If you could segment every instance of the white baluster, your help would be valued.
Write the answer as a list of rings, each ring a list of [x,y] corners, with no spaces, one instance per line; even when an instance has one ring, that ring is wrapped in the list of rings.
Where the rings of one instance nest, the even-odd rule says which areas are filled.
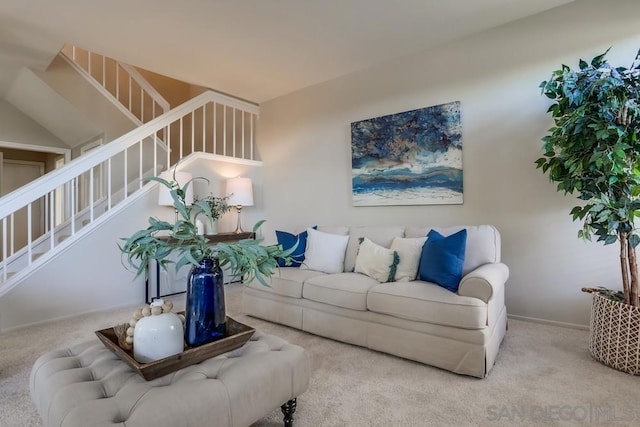
[[[27,205],[27,257],[29,266],[32,262],[32,205],[33,201]]]
[[[45,193],[45,195],[41,197],[44,207],[44,213],[43,217],[45,218],[44,224],[44,231],[46,234],[49,230],[48,227],[48,223],[45,219],[48,218],[49,207],[48,200]]]
[[[164,132],[166,137],[165,139],[167,148],[166,153],[166,161],[167,159],[166,166],[166,170],[169,170],[170,166],[171,166],[170,157],[171,148],[170,143],[170,125],[165,126],[166,131]]]
[[[2,250],[3,258],[3,281],[7,281],[7,275],[8,265],[7,261],[8,257],[7,252],[7,219],[5,216],[2,220],[2,232],[3,240],[2,244],[3,252]]]
[[[226,114],[227,106],[223,104],[223,155],[227,156],[226,155],[227,137],[226,138],[227,132],[227,125]]]
[[[217,103],[214,102],[213,105],[213,149],[212,153],[217,155]]]
[[[194,137],[195,125],[195,116],[194,112],[192,112],[190,113],[191,129],[191,149],[190,154],[195,152],[195,141]]]
[[[145,140],[140,140],[139,145],[139,189],[141,189],[143,185],[143,141]]]
[[[10,232],[11,236],[10,245],[10,255],[13,255],[15,252],[15,221],[14,214],[13,212],[10,216]]]
[[[123,168],[124,172],[123,179],[123,185],[124,193],[123,200],[126,200],[128,196],[128,149],[124,149],[124,161]]]
[[[157,153],[157,143],[158,145],[157,138],[157,133],[153,133],[153,167],[152,176],[154,176],[159,173],[157,166],[158,162]]]
[[[208,104],[204,104],[202,108],[202,152],[206,152],[206,105]]]
[[[89,197],[90,217],[90,222],[94,222],[94,168],[90,168],[89,183]]]
[[[55,203],[54,195],[56,190],[52,190],[49,194],[50,203],[51,207],[49,214],[50,234],[50,249],[53,249],[55,245],[55,207],[54,209]]]
[[[242,158],[245,158],[245,113],[246,112],[242,111],[242,119],[241,123],[242,127]]]
[[[180,144],[179,151],[179,157],[178,161],[182,160],[183,156],[183,117],[180,117],[179,124],[179,136],[180,136],[179,140]]]
[[[71,220],[71,235],[75,235],[75,203],[76,193],[74,187],[75,189],[76,178],[74,178],[70,181],[69,186],[71,189],[71,216],[70,214]]]
[[[232,138],[233,143],[232,150],[232,155],[235,159],[236,155],[236,115],[237,111],[234,107],[232,110],[233,117],[232,118],[232,127],[233,125]]]
[[[250,124],[250,159],[254,161],[254,155],[253,151],[254,147],[254,134],[253,136],[254,130],[254,119],[255,115],[251,114],[250,119],[251,119]]]

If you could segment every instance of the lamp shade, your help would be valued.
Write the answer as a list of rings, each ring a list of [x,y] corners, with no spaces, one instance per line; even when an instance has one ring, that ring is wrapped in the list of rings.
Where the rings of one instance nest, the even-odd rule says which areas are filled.
[[[226,180],[226,192],[229,196],[228,204],[232,206],[253,206],[254,202],[253,199],[252,182],[250,178],[245,178],[237,177]]]
[[[187,172],[182,172],[176,171],[174,176],[174,171],[165,171],[160,174],[160,178],[170,182],[175,181],[181,187],[192,179],[192,174]],[[162,185],[159,189],[158,198],[158,205],[163,206],[173,206],[174,204],[170,191],[170,189]],[[193,202],[193,186],[190,184],[185,195],[185,204],[190,206]]]

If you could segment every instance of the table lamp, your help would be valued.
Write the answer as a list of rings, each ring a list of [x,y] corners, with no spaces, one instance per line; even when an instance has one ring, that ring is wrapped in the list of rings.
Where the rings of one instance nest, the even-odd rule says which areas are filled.
[[[192,179],[192,173],[176,171],[174,177],[174,171],[165,171],[160,174],[160,178],[170,182],[175,181],[181,187]],[[174,206],[174,201],[171,195],[171,190],[162,184],[159,189],[158,198],[158,205],[163,206]],[[190,184],[185,195],[185,205],[189,206],[189,205],[193,204],[194,197],[193,196],[193,186]],[[176,208],[175,213],[175,222],[178,222],[178,211]]]
[[[243,206],[253,206],[254,202],[253,199],[252,182],[250,178],[235,177],[237,178],[231,178],[226,181],[226,192],[229,197],[228,202],[229,206],[235,206],[237,211],[237,227],[234,233],[242,233],[243,231],[241,227],[241,210]]]

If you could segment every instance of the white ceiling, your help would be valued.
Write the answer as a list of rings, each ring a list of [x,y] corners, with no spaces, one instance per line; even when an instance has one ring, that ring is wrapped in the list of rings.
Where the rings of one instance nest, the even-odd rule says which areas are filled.
[[[428,48],[574,1],[570,0],[103,0],[2,0],[0,4],[0,66],[6,67],[18,60],[30,66],[45,66],[64,43],[74,44],[159,73],[214,89],[258,103],[343,75]]]

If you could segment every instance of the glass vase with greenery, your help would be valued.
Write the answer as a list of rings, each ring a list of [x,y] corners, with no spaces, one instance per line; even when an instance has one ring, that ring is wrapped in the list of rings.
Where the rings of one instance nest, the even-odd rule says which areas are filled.
[[[218,197],[213,195],[211,192],[209,195],[202,198],[196,197],[194,198],[196,202],[200,200],[208,204],[211,214],[210,219],[214,222],[221,218],[224,214],[228,212],[231,208],[228,203],[230,196]]]

